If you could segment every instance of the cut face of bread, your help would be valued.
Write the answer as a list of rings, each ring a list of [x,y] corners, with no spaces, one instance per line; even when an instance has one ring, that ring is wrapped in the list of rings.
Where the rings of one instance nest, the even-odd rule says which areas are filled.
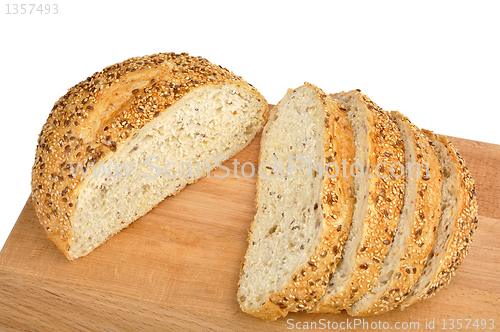
[[[464,259],[469,249],[472,236],[477,226],[477,204],[474,183],[466,166],[456,149],[445,136],[435,134],[429,131],[423,130],[437,153],[443,172],[443,180],[441,192],[441,216],[433,248],[427,258],[424,270],[406,298],[401,305],[402,309],[422,299],[432,296],[439,289],[448,283]]]
[[[100,176],[96,178],[93,173],[88,175],[81,185],[73,217],[74,240],[67,253],[75,257],[85,255],[132,222],[149,211],[166,197],[176,193],[190,183],[194,182],[216,168],[216,160],[219,165],[242,149],[252,140],[263,121],[261,104],[247,91],[243,90],[236,84],[199,88],[186,96],[161,115],[138,131],[112,155],[101,162],[109,170],[109,176],[104,176],[104,169]]]
[[[329,275],[340,258],[341,250],[349,229],[353,208],[352,177],[339,175],[336,166],[341,166],[342,160],[349,162],[353,159],[354,147],[351,129],[345,113],[335,101],[311,84],[306,84],[294,90],[290,90],[272,111],[262,134],[256,204],[257,212],[250,228],[247,251],[239,283],[237,298],[243,311],[267,320],[273,320],[290,312],[311,308],[324,293]]]
[[[400,129],[405,151],[405,192],[403,205],[392,245],[386,257],[383,259],[377,284],[348,310],[349,315],[361,315],[380,314],[395,308],[408,294],[412,286],[417,282],[433,243],[441,211],[441,183],[442,179],[441,168],[435,152],[422,132],[405,117],[397,112],[391,112],[391,117]]]
[[[377,282],[383,260],[391,247],[400,213],[404,190],[404,178],[401,173],[404,162],[404,150],[399,130],[386,113],[368,98],[357,91],[333,95],[347,111],[347,116],[352,126],[356,150],[354,162],[351,166],[352,171],[358,169],[354,181],[355,202],[351,228],[343,250],[342,259],[329,282],[326,293],[311,312],[319,312],[334,313],[350,307]]]
[[[236,75],[199,57],[192,57],[186,54],[163,53],[128,60],[106,68],[70,89],[55,105],[40,135],[32,175],[32,195],[38,217],[48,236],[70,260],[86,255],[113,235],[146,213],[167,196],[175,194],[188,184],[202,177],[246,146],[263,126],[267,102],[256,90]]]

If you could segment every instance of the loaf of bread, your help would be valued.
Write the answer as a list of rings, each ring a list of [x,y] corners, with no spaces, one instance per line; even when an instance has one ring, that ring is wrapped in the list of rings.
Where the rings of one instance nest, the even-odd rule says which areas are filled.
[[[338,176],[343,159],[351,163],[354,156],[354,142],[351,127],[346,117],[346,112],[340,108],[338,103],[315,86],[307,83],[297,89],[289,90],[283,99],[273,108],[262,134],[256,204],[257,212],[250,228],[247,250],[238,287],[237,298],[241,309],[245,312],[267,320],[274,320],[291,312],[309,309],[323,296],[330,275],[339,260],[350,226],[354,201],[352,176]]]
[[[385,112],[366,96],[354,90],[349,92],[333,95],[347,111],[347,115],[352,127],[356,145],[355,166],[361,165],[360,174],[355,176],[354,188],[356,201],[352,217],[352,225],[343,252],[341,261],[330,279],[325,295],[311,312],[338,312],[348,309],[377,283],[383,261],[390,249],[394,238],[404,195],[404,178],[401,174],[405,160],[403,142],[398,128]]]
[[[245,147],[262,127],[268,106],[266,100],[257,90],[233,73],[202,58],[182,54],[165,53],[132,58],[96,73],[72,88],[56,102],[39,136],[35,162],[32,169],[32,197],[37,215],[48,236],[69,260],[86,255],[122,229],[149,211],[166,197],[177,193],[189,183],[193,183]]]
[[[381,314],[397,307],[404,308],[433,294],[449,282],[467,254],[478,220],[474,183],[463,159],[446,137],[418,128],[400,113],[384,111],[358,90],[329,95],[314,85],[306,83],[300,87],[289,91],[270,113],[262,134],[257,183],[256,214],[249,230],[248,245],[238,282],[237,301],[244,312],[266,320],[274,320],[291,312],[336,313],[346,310],[349,315]],[[85,256],[161,202],[212,171],[245,147],[264,126],[268,103],[256,89],[231,72],[204,59],[186,54],[164,53],[132,58],[96,73],[72,88],[56,102],[40,134],[32,171],[31,194],[37,216],[48,236],[69,260]]]

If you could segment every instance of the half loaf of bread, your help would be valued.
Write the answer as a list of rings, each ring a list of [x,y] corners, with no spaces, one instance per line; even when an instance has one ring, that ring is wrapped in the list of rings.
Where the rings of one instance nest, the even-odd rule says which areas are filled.
[[[309,309],[323,296],[329,277],[340,257],[343,245],[349,231],[354,201],[352,183],[354,178],[348,175],[342,176],[341,166],[343,161],[352,163],[355,151],[351,128],[345,110],[340,109],[338,103],[315,86],[307,83],[296,89],[290,90],[271,112],[262,136],[259,163],[259,174],[257,182],[256,215],[250,227],[247,250],[241,272],[237,295],[237,299],[242,311],[267,320],[274,320],[291,312]]]
[[[193,183],[245,147],[262,127],[268,105],[265,99],[257,90],[233,73],[202,58],[182,54],[164,53],[148,56],[132,58],[104,69],[71,88],[54,106],[39,136],[35,162],[32,169],[32,197],[37,215],[48,236],[70,260],[86,255],[122,229],[149,211],[166,197],[177,193],[189,183]]]

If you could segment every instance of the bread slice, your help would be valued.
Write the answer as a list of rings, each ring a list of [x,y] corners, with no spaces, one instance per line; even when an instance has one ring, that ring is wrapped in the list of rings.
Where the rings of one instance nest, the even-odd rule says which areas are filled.
[[[391,112],[391,117],[400,129],[405,149],[405,195],[396,233],[391,247],[388,254],[383,260],[377,284],[347,311],[351,315],[363,315],[380,314],[393,309],[402,301],[419,278],[433,244],[441,212],[441,195],[442,173],[438,157],[424,134],[402,114],[398,112]]]
[[[445,136],[436,134],[429,131],[423,130],[437,153],[443,172],[443,179],[441,197],[441,216],[433,248],[427,259],[425,267],[419,279],[401,305],[401,310],[420,300],[431,296],[449,282],[451,278],[456,272],[469,250],[472,236],[477,227],[478,217],[478,210],[474,182],[464,161],[456,149]]]
[[[404,149],[399,131],[386,112],[359,91],[356,90],[333,95],[347,111],[347,116],[353,129],[356,150],[354,163],[350,165],[351,172],[358,169],[354,179],[355,203],[351,228],[343,252],[342,260],[331,277],[325,295],[310,312],[339,312],[344,309],[348,309],[377,282],[383,260],[391,246],[402,204],[404,189],[404,178],[401,173],[404,162]]]
[[[342,161],[351,163],[354,155],[354,146],[351,127],[346,118],[346,111],[340,109],[338,103],[315,86],[307,83],[296,89],[290,90],[273,110],[263,131],[259,161],[259,176],[257,182],[256,214],[250,228],[247,249],[238,287],[237,298],[243,312],[268,320],[274,320],[290,312],[308,309],[323,295],[330,274],[340,258],[341,251],[350,226],[353,206],[352,176],[339,174]]]
[[[187,54],[164,53],[134,58],[106,68],[73,87],[55,105],[39,137],[35,163],[32,169],[32,196],[37,214],[48,236],[69,259],[85,256],[113,235],[149,211],[166,197],[177,193],[189,183],[193,183],[245,147],[263,126],[267,103],[258,91],[234,74],[199,57],[192,57]]]

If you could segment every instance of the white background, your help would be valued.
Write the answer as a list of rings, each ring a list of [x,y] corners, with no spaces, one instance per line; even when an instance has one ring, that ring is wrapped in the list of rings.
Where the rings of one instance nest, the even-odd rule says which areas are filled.
[[[59,14],[6,14],[8,3],[12,13],[14,4],[20,1],[0,2],[1,63],[0,90],[1,96],[1,191],[0,247],[4,243],[30,193],[30,176],[38,135],[53,105],[70,87],[107,66],[131,57],[161,52],[187,52],[228,68],[251,83],[274,105],[287,91],[308,81],[317,85],[327,92],[336,92],[358,88],[386,110],[400,110],[419,126],[444,134],[500,144],[498,125],[500,78],[500,26],[498,2],[490,1],[348,1],[291,1],[283,2],[261,1],[99,1],[68,1],[50,0],[58,5]]]

